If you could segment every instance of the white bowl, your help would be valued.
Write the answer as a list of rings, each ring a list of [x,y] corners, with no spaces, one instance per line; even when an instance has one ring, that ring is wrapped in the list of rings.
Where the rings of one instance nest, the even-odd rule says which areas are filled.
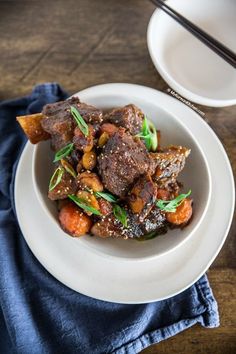
[[[107,94],[90,98],[89,103],[103,109],[109,109],[114,107],[123,106],[129,103],[133,103],[140,107],[162,132],[162,146],[171,144],[182,145],[191,148],[191,153],[188,159],[185,167],[178,179],[184,183],[184,191],[188,191],[191,187],[194,201],[194,211],[193,218],[190,224],[182,230],[178,229],[168,231],[167,234],[145,242],[138,242],[134,240],[110,239],[103,239],[96,237],[85,236],[75,240],[76,245],[80,246],[82,244],[94,251],[109,257],[117,257],[128,260],[144,260],[148,258],[160,256],[171,251],[179,246],[189,238],[199,226],[207,210],[211,194],[211,178],[208,165],[203,152],[197,140],[185,126],[181,123],[181,116],[172,116],[157,103],[154,104],[148,101],[148,97],[144,97],[141,101],[134,97],[127,99],[126,95],[116,94]],[[32,175],[35,192],[42,207],[50,219],[52,223],[57,223],[59,229],[58,217],[55,203],[49,200],[47,196],[48,186],[49,180],[52,173],[52,167],[53,153],[51,152],[49,142],[42,142],[34,147]],[[69,237],[65,232],[65,237]]]
[[[191,101],[204,105],[218,107],[236,104],[236,70],[196,38],[173,19],[158,8],[153,14],[149,23],[147,35],[148,48],[153,62],[156,68],[167,83],[178,93]],[[236,52],[236,42],[235,38],[236,30],[236,2],[231,0],[193,0],[189,1],[183,0],[169,0],[165,2],[194,23],[210,34],[224,44]]]

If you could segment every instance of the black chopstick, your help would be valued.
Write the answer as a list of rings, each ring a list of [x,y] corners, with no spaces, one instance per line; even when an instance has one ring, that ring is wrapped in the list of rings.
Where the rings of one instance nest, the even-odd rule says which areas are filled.
[[[187,19],[169,6],[161,0],[151,0],[156,6],[160,8],[166,13],[174,19],[197,38],[205,44],[217,54],[235,68],[236,68],[236,54],[224,45],[207,33]]]

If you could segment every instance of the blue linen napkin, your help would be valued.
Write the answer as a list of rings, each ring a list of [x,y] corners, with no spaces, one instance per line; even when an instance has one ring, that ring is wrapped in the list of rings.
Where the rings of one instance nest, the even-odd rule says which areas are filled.
[[[216,302],[206,276],[201,277],[193,286],[175,297],[162,301],[147,304],[133,305],[110,303],[94,299],[75,292],[65,286],[51,276],[41,265],[33,255],[27,245],[20,231],[14,211],[14,203],[13,188],[15,172],[18,160],[24,146],[26,139],[15,119],[17,115],[40,112],[44,104],[66,99],[67,95],[55,82],[35,86],[31,95],[18,99],[11,100],[0,103],[0,254],[0,263],[1,267],[0,286],[0,353],[45,354],[74,354],[94,354],[107,353],[126,354],[137,353],[148,346],[170,337],[198,323],[205,327],[211,328],[219,325],[219,316]]]

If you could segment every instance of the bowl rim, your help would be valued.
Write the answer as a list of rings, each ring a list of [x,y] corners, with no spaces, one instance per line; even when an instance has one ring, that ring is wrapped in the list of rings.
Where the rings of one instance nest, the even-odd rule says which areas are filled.
[[[83,243],[83,247],[85,247],[102,256],[111,259],[118,259],[121,261],[135,262],[144,261],[164,256],[169,253],[175,250],[189,240],[196,231],[203,221],[206,214],[208,210],[211,198],[212,192],[212,179],[209,166],[204,152],[201,147],[197,139],[193,135],[189,128],[188,129],[177,116],[171,113],[170,114],[166,108],[161,107],[161,109],[171,115],[174,119],[189,135],[194,142],[201,155],[203,159],[206,170],[208,186],[209,186],[208,191],[206,202],[198,221],[191,231],[187,234],[185,238],[169,249],[165,250],[158,254],[142,256],[143,257],[121,257],[117,255],[113,255],[105,253],[99,250],[94,247],[90,247],[87,243]],[[38,187],[37,179],[36,174],[36,164],[37,154],[40,147],[40,143],[33,147],[32,165],[31,167],[33,187],[37,198],[44,212],[48,217],[51,220],[56,223],[60,230],[64,232],[68,238],[68,234],[60,228],[59,221],[54,218],[45,203]],[[96,85],[92,87],[112,85],[122,85],[140,87],[144,87],[151,90],[156,91],[165,95],[167,94],[157,90],[147,87],[141,85],[122,83],[124,84],[114,83],[116,84],[111,83],[109,84]],[[79,96],[83,90],[70,96],[69,98]],[[119,92],[119,96],[124,97],[120,94]],[[147,99],[144,101],[148,103]],[[73,239],[76,241],[78,240],[75,238]]]
[[[154,11],[149,21],[147,29],[147,44],[150,56],[155,67],[162,77],[170,86],[172,88],[178,93],[184,97],[195,103],[207,106],[216,107],[222,107],[231,106],[236,104],[236,97],[232,99],[215,99],[204,96],[201,96],[184,87],[183,85],[179,84],[159,62],[155,55],[154,50],[152,43],[152,36],[153,30],[155,26],[155,21],[162,15],[162,11],[158,8],[154,10]]]

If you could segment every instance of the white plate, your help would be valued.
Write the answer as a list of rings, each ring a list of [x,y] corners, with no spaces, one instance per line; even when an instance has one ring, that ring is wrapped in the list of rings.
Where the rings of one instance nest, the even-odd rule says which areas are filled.
[[[75,240],[58,231],[59,229],[56,223],[52,223],[42,209],[36,197],[33,187],[31,171],[33,148],[28,142],[25,148],[18,165],[15,182],[15,200],[18,220],[25,239],[32,251],[45,268],[60,281],[69,287],[83,294],[103,300],[124,303],[145,303],[170,297],[184,290],[196,281],[208,268],[218,253],[225,240],[232,220],[234,205],[234,186],[231,168],[226,154],[219,140],[207,124],[193,111],[176,100],[160,92],[142,86],[126,84],[109,84],[92,87],[79,93],[81,100],[99,106],[104,106],[109,101],[112,106],[122,105],[124,102],[145,101],[162,109],[170,115],[181,117],[182,122],[197,136],[208,161],[212,177],[212,195],[208,210],[200,226],[192,235],[190,239],[172,252],[157,258],[148,259],[142,262],[131,262],[120,259],[105,257],[93,251],[81,243],[81,247],[75,247]],[[222,193],[222,182],[224,186],[224,193]]]
[[[205,105],[218,107],[236,104],[236,70],[169,16],[158,8],[153,14],[149,23],[147,37],[148,47],[153,63],[163,78],[173,89],[186,98],[194,102]],[[232,50],[236,52],[236,3],[234,0],[193,0],[189,1],[183,0],[167,0],[167,4],[198,26],[227,46]]]

